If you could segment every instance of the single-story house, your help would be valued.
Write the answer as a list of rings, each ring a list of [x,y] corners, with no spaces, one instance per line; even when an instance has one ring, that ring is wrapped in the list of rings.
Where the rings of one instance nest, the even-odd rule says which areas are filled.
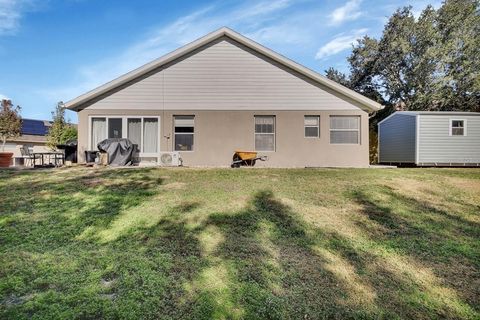
[[[480,113],[468,112],[440,112],[418,111],[403,111],[394,113],[378,123],[379,163],[390,164],[410,164],[420,166],[480,166]]]
[[[368,120],[369,113],[381,109],[381,105],[263,46],[228,28],[221,28],[166,55],[105,84],[66,103],[67,108],[78,112],[78,149],[80,162],[85,160],[85,150],[96,150],[96,144],[106,138],[128,138],[139,147],[141,161],[156,160],[160,152],[178,151],[185,166],[229,166],[235,150],[253,150],[268,157],[268,161],[258,164],[273,167],[365,167],[369,165],[369,153]]]
[[[32,152],[45,152],[49,150],[46,146],[47,138],[48,131],[51,126],[51,122],[46,120],[42,120],[30,119],[22,118],[21,135],[18,137],[8,139],[5,146],[5,152],[12,152],[14,153],[13,157],[21,157],[20,147],[27,147]]]

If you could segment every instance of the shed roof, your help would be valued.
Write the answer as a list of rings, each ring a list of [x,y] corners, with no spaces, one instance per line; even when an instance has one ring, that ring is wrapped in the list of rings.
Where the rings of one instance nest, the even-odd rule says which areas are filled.
[[[226,36],[267,57],[325,86],[359,103],[365,111],[372,112],[384,108],[380,104],[366,97],[331,80],[326,77],[291,60],[265,47],[242,35],[226,27],[223,27],[153,61],[123,75],[80,96],[65,103],[65,107],[72,110],[77,111],[81,110],[83,105],[94,99],[136,79],[164,65],[189,53],[221,37]]]
[[[382,124],[385,121],[396,115],[405,115],[409,116],[426,115],[448,116],[480,116],[480,112],[472,112],[452,111],[397,111],[395,112],[384,119],[377,124],[378,125]]]
[[[430,115],[472,115],[476,116],[480,115],[480,112],[471,112],[453,111],[398,111],[395,113],[402,114],[406,114],[419,115],[417,114],[423,115],[421,114]]]

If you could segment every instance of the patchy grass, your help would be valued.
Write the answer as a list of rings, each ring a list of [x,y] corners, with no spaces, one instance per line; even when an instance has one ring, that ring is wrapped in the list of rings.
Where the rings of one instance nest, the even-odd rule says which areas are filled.
[[[19,319],[70,318],[151,318],[240,319],[263,318],[278,319],[355,318],[452,318],[479,319],[480,313],[480,169],[409,169],[387,170],[355,169],[307,169],[303,170],[261,169],[99,169],[74,168],[44,171],[0,171],[0,318]]]

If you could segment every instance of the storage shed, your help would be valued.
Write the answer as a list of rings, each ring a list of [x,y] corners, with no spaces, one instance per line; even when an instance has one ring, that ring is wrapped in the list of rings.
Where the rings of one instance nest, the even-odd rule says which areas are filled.
[[[403,111],[394,113],[382,121],[378,125],[379,162],[385,164],[396,164],[400,165],[409,164],[420,166],[480,166],[480,113],[468,112],[440,112],[418,111]]]

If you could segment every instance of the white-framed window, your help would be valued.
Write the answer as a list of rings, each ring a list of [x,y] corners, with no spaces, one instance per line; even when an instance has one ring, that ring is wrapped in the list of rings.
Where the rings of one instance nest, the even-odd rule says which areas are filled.
[[[254,131],[255,145],[255,151],[275,151],[275,116],[260,116],[254,116],[255,127]]]
[[[174,151],[194,151],[194,115],[178,115],[174,117]]]
[[[450,136],[466,136],[466,120],[462,119],[450,119]]]
[[[160,129],[160,124],[159,117],[141,116],[90,116],[89,141],[89,150],[96,150],[98,143],[107,138],[127,138],[136,146],[136,150],[140,153],[140,156],[156,156],[160,149],[159,143]]]
[[[360,116],[342,116],[330,116],[330,144],[360,144]]]
[[[320,135],[320,130],[319,132],[320,126],[320,117],[318,116],[304,116],[304,134],[305,138],[318,138]]]

